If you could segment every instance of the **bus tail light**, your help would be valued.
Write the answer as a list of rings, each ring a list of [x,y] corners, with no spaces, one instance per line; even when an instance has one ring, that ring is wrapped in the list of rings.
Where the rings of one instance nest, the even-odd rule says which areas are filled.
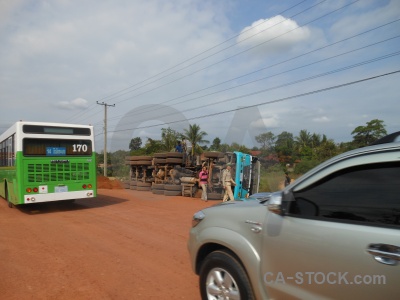
[[[92,188],[92,184],[88,184],[88,188],[91,189]]]
[[[27,189],[26,187],[26,192],[29,193],[33,193],[31,192],[37,193],[38,192],[38,188],[36,187],[33,188],[33,189],[29,187]]]
[[[85,185],[84,183],[82,186],[83,189],[86,189],[87,187],[86,183]]]

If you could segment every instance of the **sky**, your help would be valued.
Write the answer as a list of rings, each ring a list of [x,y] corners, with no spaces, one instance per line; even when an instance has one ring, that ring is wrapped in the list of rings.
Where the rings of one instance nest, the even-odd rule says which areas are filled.
[[[107,151],[128,150],[131,138],[141,137],[144,145],[148,138],[161,139],[161,128],[171,128],[181,133],[192,124],[197,124],[207,134],[205,138],[211,142],[217,137],[224,143],[239,143],[249,147],[262,146],[255,141],[255,136],[270,131],[276,135],[286,131],[297,136],[301,130],[326,136],[336,142],[348,142],[352,140],[352,130],[374,119],[383,120],[388,134],[400,130],[400,0],[175,0],[171,1],[157,0],[0,0],[0,131],[4,131],[18,120],[56,122],[94,125],[97,152],[104,150],[105,112],[107,119]]]

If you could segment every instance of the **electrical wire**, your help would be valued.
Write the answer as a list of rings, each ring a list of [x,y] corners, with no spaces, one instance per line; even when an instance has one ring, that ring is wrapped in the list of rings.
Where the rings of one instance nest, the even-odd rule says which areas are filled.
[[[304,93],[282,98],[277,99],[256,104],[245,106],[237,108],[209,114],[195,117],[187,118],[183,120],[177,120],[164,123],[163,125],[167,125],[176,123],[185,122],[189,120],[193,120],[202,119],[224,114],[254,107],[261,106],[286,101],[311,95],[324,92],[357,84],[371,80],[377,79],[386,76],[394,75],[400,72],[400,70],[390,72],[370,77],[337,85]],[[133,128],[110,131],[107,132],[118,132],[129,131],[139,129],[144,129],[161,126],[158,124],[156,125],[151,125]],[[262,90],[257,92],[245,95],[239,97],[235,97],[235,99],[241,98],[261,93],[267,90]]]
[[[350,3],[349,3],[329,12],[310,21],[300,26],[297,26],[294,28],[276,36],[256,45],[234,54],[223,59],[196,70],[190,73],[173,80],[141,93],[134,97],[140,96],[171,84],[186,78],[194,75],[200,72],[215,66],[221,63],[231,59],[247,52],[255,49],[290,33],[307,25],[309,25],[317,21],[356,3],[361,0],[356,0]],[[156,82],[160,80],[187,68],[186,67],[164,76],[154,81],[140,87],[132,91],[134,91],[148,85]],[[127,100],[116,101],[115,103],[120,103]],[[316,4],[318,5],[325,1],[322,1]],[[194,65],[193,63],[187,67]],[[130,96],[129,100],[133,98]],[[270,26],[272,27],[276,25]]]
[[[230,57],[224,59],[216,63],[214,63],[206,67],[196,71],[177,79],[172,81],[135,96],[136,97],[165,86],[182,79],[195,74],[206,69],[229,59],[251,50],[270,41],[278,38],[299,28],[307,25],[315,21],[325,17],[331,14],[351,5],[359,1],[360,0],[356,0],[352,2],[330,12],[311,21],[307,23],[297,27],[294,29],[275,37],[260,44],[238,53]],[[290,17],[296,16],[317,6],[326,1],[327,0],[322,0],[314,5]],[[282,13],[291,9],[306,1],[303,1],[291,7],[282,12]],[[173,73],[164,76],[150,83],[153,83],[159,80],[168,76],[172,75]],[[277,24],[273,25],[263,30],[264,31],[268,29],[277,25]],[[126,98],[125,100],[114,102],[116,103],[120,103],[127,100]],[[137,85],[136,84],[123,90],[124,91],[128,89]],[[102,98],[104,99],[110,98],[108,100],[116,98],[116,97],[113,98],[106,97]],[[187,68],[188,66],[184,68],[174,72],[175,73],[179,71]],[[218,53],[229,48],[228,47],[218,52]],[[257,33],[250,37],[252,37],[262,32]],[[190,66],[194,65],[196,62],[191,64]],[[147,84],[140,87],[141,88],[149,84]],[[141,81],[144,82],[148,80],[148,79]],[[117,92],[112,95],[119,94]],[[160,74],[165,72],[163,70]],[[83,113],[80,111],[79,115]],[[202,53],[209,51],[207,50]],[[240,35],[239,33],[236,37]],[[212,56],[211,54],[208,58]],[[230,38],[230,40],[234,38]]]
[[[332,46],[337,44],[351,39],[362,35],[391,24],[400,20],[398,19],[387,23],[357,34],[335,42],[330,44],[313,50],[280,62],[240,76],[200,90],[162,102],[159,104],[164,104],[180,98],[206,90],[229,82],[247,76],[252,75],[263,70],[288,62],[312,53]],[[353,2],[336,9],[326,14],[295,28],[291,30],[264,42],[251,48],[254,48],[280,37],[295,30],[310,24],[315,21],[327,16],[359,1],[357,0]],[[136,97],[141,96],[147,93],[170,84],[188,76],[186,75],[167,83],[152,89],[141,93],[115,103],[120,103],[125,101],[130,100]],[[187,100],[189,101],[201,98],[215,93],[209,94]],[[140,114],[144,112],[149,112],[139,109],[135,114]],[[110,120],[119,118],[120,114],[119,116],[115,116],[108,119]],[[205,69],[206,67],[202,69],[190,74],[191,75]],[[236,87],[234,87],[223,90],[224,91],[236,88]],[[317,5],[324,1],[322,1],[316,4]],[[245,52],[244,50],[238,54]],[[243,86],[242,84],[237,87]],[[183,102],[179,102],[178,104]]]
[[[400,35],[392,37],[361,47],[338,54],[321,60],[317,61],[284,71],[271,75],[254,80],[231,87],[206,94],[192,98],[186,99],[180,102],[174,103],[175,106],[182,103],[186,103],[197,100],[231,90],[251,84],[257,82],[268,79],[304,68],[342,56],[348,54],[374,46],[400,37]],[[133,117],[145,113],[156,111],[162,109],[161,107],[155,107],[157,108],[139,109],[130,115]],[[124,115],[119,115],[108,119],[110,120],[117,119]],[[184,97],[183,96],[172,99],[175,100]],[[169,101],[162,102],[162,104],[172,101],[173,100],[167,100]],[[222,84],[218,84],[211,87],[215,87]],[[334,43],[330,45],[334,45],[338,43]],[[221,102],[214,103],[212,104],[217,104]],[[279,63],[274,65],[281,64]]]
[[[102,98],[101,100],[106,100],[108,101],[120,96],[115,96],[118,94],[138,85],[140,85],[167,72],[192,60],[230,41],[235,39],[243,33],[247,32],[251,30],[256,27],[260,26],[269,20],[267,19],[253,27],[246,30],[210,48],[198,54],[175,65],[144,80],[119,91],[113,93],[109,95]],[[235,43],[235,44],[217,52],[191,64],[191,65],[185,67],[184,69],[197,63],[207,58],[211,57],[220,52],[230,48],[234,46],[239,43]],[[283,14],[288,11],[307,1],[308,0],[304,0],[284,10],[277,15]],[[165,76],[158,79],[156,81],[171,75],[183,69],[178,70],[173,73],[170,73]],[[323,0],[318,3],[312,6],[313,7],[318,5],[328,0]],[[296,14],[290,17],[294,17],[302,12]],[[253,37],[262,32],[258,33],[250,37]],[[307,11],[307,9],[301,12]],[[154,81],[150,83],[154,83]]]

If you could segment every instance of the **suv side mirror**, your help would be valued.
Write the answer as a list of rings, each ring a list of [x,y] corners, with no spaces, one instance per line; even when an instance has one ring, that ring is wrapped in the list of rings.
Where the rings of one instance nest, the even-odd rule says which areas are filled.
[[[276,214],[281,215],[283,214],[282,203],[283,192],[276,192],[272,193],[268,202],[267,207],[269,211]]]

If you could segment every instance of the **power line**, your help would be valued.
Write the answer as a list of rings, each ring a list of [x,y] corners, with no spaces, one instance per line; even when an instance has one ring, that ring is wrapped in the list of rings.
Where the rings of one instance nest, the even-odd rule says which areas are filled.
[[[392,37],[387,39],[383,40],[361,47],[339,54],[317,61],[288,70],[278,73],[261,78],[238,85],[210,93],[199,96],[185,100],[180,102],[174,103],[174,105],[185,103],[196,100],[230,90],[245,86],[256,82],[274,77],[280,75],[286,74],[290,72],[326,61],[341,56],[373,46],[385,42],[395,39],[400,37],[400,35]],[[140,109],[136,111],[132,116],[138,115],[144,113],[160,110],[160,108],[147,109],[149,110]],[[162,104],[184,97],[188,95],[184,95],[167,101],[162,102]],[[270,89],[275,89],[280,87],[290,85],[294,83],[286,84],[276,87]],[[111,120],[116,119],[123,115],[119,115],[111,118]],[[214,85],[211,87],[215,87],[222,84],[221,82],[220,84]],[[218,104],[222,102],[213,103],[213,104]],[[190,110],[197,109],[195,108],[191,108]],[[330,45],[338,44],[334,43]],[[386,56],[382,57],[386,59]],[[280,64],[278,63],[272,66]],[[369,61],[365,62],[368,63]]]
[[[291,96],[278,99],[270,101],[263,102],[256,104],[223,111],[215,113],[184,119],[185,120],[178,120],[164,123],[163,125],[173,124],[176,123],[185,122],[189,120],[193,120],[206,118],[228,113],[249,108],[266,105],[281,102],[286,101],[297,98],[303,97],[336,89],[356,84],[375,79],[386,76],[394,75],[400,73],[400,69],[395,71],[386,73],[346,83],[308,92]],[[110,131],[111,132],[120,132],[127,131],[135,129],[143,129],[155,127],[160,126],[159,124],[155,125],[151,125],[133,128]],[[239,98],[241,98],[258,93],[261,93],[265,91],[257,91],[259,92],[243,95]]]
[[[237,53],[220,61],[207,66],[203,68],[197,70],[189,74],[184,75],[184,76],[149,90],[136,95],[127,99],[116,102],[117,104],[122,102],[155,90],[195,74],[206,69],[216,65],[222,62],[237,56],[253,49],[278,38],[293,31],[310,24],[327,16],[345,8],[359,1],[360,0],[356,0],[352,2],[325,14],[304,24],[277,36],[252,47],[243,51]],[[201,61],[214,55],[214,54],[209,56],[187,66],[162,77],[150,83],[156,82],[161,79],[171,75],[189,67]],[[290,17],[296,16],[317,6],[326,1],[327,0],[323,0],[312,6]],[[218,51],[217,53],[221,52],[231,47],[231,46]],[[286,11],[298,5],[305,1],[303,1],[286,10]],[[136,84],[123,90],[124,91],[139,84]],[[272,27],[278,25],[276,24],[263,30],[264,31]],[[136,90],[145,86],[149,84],[149,83],[136,89]],[[122,91],[112,94],[114,95],[120,93]],[[118,96],[109,98],[113,99]],[[159,74],[166,73],[164,71]],[[117,97],[124,95],[125,93],[120,95]],[[141,82],[147,81],[147,79]],[[281,21],[277,24],[282,23]],[[128,92],[127,93],[134,91],[134,90]],[[158,75],[152,76],[154,77]],[[108,97],[102,98],[104,99]],[[207,52],[208,50],[204,51]],[[176,65],[179,66],[180,64]]]
[[[186,63],[187,62],[192,60],[199,56],[212,50],[240,36],[244,32],[238,34],[216,45],[215,45],[208,49],[197,54],[192,57],[181,62],[173,66],[148,78],[119,91],[113,93],[108,96],[103,97],[101,100],[106,100],[104,99],[110,100],[116,98],[112,96],[114,96],[129,89],[159,76],[173,69]],[[280,15],[307,1],[308,0],[304,0],[284,10],[278,14]],[[255,27],[262,25],[269,20],[267,19],[262,22]],[[318,4],[311,6],[313,7],[327,0],[322,0]],[[208,58],[220,52],[219,50],[218,52],[211,55],[205,58]],[[246,33],[254,28],[250,28],[245,31]],[[205,59],[202,59],[192,64],[192,65],[201,61]],[[165,75],[169,76],[175,73],[175,72]],[[165,76],[155,80],[157,81],[165,77]],[[233,46],[228,47],[222,50],[225,50]],[[258,33],[253,36],[260,34]],[[292,17],[297,15],[293,15]],[[152,83],[155,81],[151,82]]]
[[[293,29],[283,33],[270,39],[238,53],[232,56],[226,58],[216,63],[207,66],[190,73],[164,84],[154,88],[120,101],[115,102],[120,103],[132,99],[173,83],[197,73],[222,62],[246,52],[283,36],[293,31],[310,24],[325,17],[343,9],[359,1],[360,0],[356,0],[340,7],[314,19],[304,24]],[[246,76],[250,75],[265,69],[290,61],[308,54],[333,45],[352,38],[366,33],[386,25],[393,23],[391,22],[386,24],[342,40],[306,53],[284,61],[270,66],[265,67],[256,71],[252,72],[219,84],[218,85]],[[213,85],[213,86],[206,88],[200,90],[195,92],[190,93],[189,95],[210,88],[217,86],[217,85]],[[161,103],[165,103],[177,99],[175,98]],[[311,7],[314,7],[320,4],[325,1],[322,1]],[[160,79],[158,79],[150,83],[154,83]],[[184,95],[178,98],[181,98],[188,95]],[[136,90],[144,86],[134,89]],[[140,109],[137,113],[141,113]],[[111,119],[117,118],[116,116]],[[167,77],[167,75],[161,78]],[[302,11],[303,12],[310,8]],[[399,21],[399,19],[395,21]],[[266,28],[268,29],[272,27]]]
[[[364,65],[384,59],[386,59],[400,54],[400,50],[389,54],[364,61],[337,69],[322,73],[312,76],[297,80],[287,83],[261,90],[263,92],[269,91],[296,84],[298,83],[307,81],[325,76],[343,71]],[[243,95],[235,97],[229,98],[224,100],[218,101],[208,105],[209,106],[215,105],[243,98]],[[198,109],[203,108],[203,105],[200,106],[179,111],[180,113],[184,112],[191,111]],[[253,93],[244,95],[247,96],[261,93],[258,91]],[[149,112],[159,110],[159,108],[155,109],[146,111]],[[268,77],[272,77],[276,75],[272,75]],[[299,69],[303,67],[294,68]],[[164,114],[163,114],[163,116],[169,116]],[[137,114],[133,114],[133,116]],[[282,72],[285,73],[287,72]],[[214,93],[215,94],[218,92]],[[173,114],[168,114],[171,115]]]
[[[360,0],[358,0],[328,13],[314,20],[302,25],[301,27],[311,23],[326,16],[343,8],[353,4]],[[292,60],[296,58],[298,58],[312,52],[317,51],[324,48],[329,46],[330,45],[316,49],[312,51],[298,56],[285,61],[278,63],[281,64],[290,60]],[[202,91],[209,88],[217,86],[217,85],[213,85],[213,86],[199,90],[200,91],[193,92],[189,94],[181,96],[177,98],[169,100],[167,102],[178,99],[197,92]],[[267,68],[267,67],[264,68],[235,78],[236,79],[253,74]],[[231,80],[223,82],[219,84],[218,85],[234,80],[235,79],[231,79]],[[231,87],[233,88],[231,89],[236,88],[244,85],[240,85],[239,86]],[[118,102],[126,101],[132,98],[129,98]],[[133,96],[136,97],[141,95],[144,93],[137,95]],[[270,41],[271,40],[269,40],[262,43],[263,44]],[[332,44],[331,45],[339,43],[340,41]],[[385,26],[391,23],[387,23],[387,24],[381,26]],[[370,31],[365,31],[367,32],[361,33],[362,34],[363,34]],[[358,35],[352,36],[354,37],[360,35],[359,33]],[[152,91],[151,89],[150,91],[146,91],[145,93]],[[114,117],[110,119],[114,119],[117,117]],[[392,22],[397,22],[398,20],[394,21]],[[271,66],[267,66],[270,67],[275,66],[273,65]],[[195,72],[199,72],[201,70],[199,70]],[[186,77],[187,76],[180,78],[181,79]],[[241,54],[239,53],[234,56]],[[194,99],[198,99],[199,97],[195,98]],[[279,35],[278,37],[274,37],[276,38],[280,37]],[[348,39],[352,38],[351,36],[350,38],[346,38]],[[204,95],[200,97],[205,97]],[[166,85],[162,85],[161,87],[164,86]],[[296,29],[300,27],[300,26],[296,28]],[[382,27],[380,26],[381,27],[376,27],[378,28]],[[376,29],[371,29],[373,30],[377,29],[375,28]],[[189,101],[192,100],[191,98]],[[347,39],[342,40],[343,41]],[[258,46],[262,44],[257,45]],[[204,69],[203,67],[202,71]],[[206,52],[209,50],[205,51]],[[229,89],[224,89],[227,90]]]
[[[312,23],[325,17],[341,10],[349,6],[354,4],[361,0],[356,0],[352,2],[341,7],[331,11],[304,24],[296,27],[292,29],[274,37],[256,45],[247,49],[225,58],[219,61],[203,67],[183,76],[149,90],[141,93],[141,94],[134,96],[136,97],[155,90],[193,75],[226,61],[247,52],[279,38],[296,30]],[[151,82],[137,88],[129,92],[137,90],[152,83],[154,83],[160,80],[194,65],[195,63],[168,74]],[[326,0],[320,2],[313,6],[313,7],[320,4]],[[120,103],[127,100],[117,101],[116,103]],[[117,98],[114,97],[110,99]],[[208,58],[212,56],[206,57]],[[223,50],[219,51],[222,52]],[[307,9],[302,12],[307,10]]]

